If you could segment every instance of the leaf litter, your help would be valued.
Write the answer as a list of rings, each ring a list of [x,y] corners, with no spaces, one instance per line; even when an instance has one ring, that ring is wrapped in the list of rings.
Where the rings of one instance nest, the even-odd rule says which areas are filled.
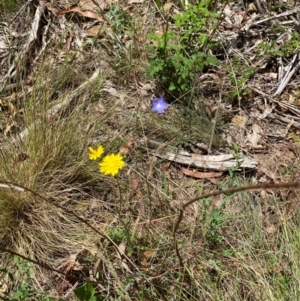
[[[111,25],[102,15],[118,2],[114,1],[78,1],[69,4],[61,1],[45,2],[41,1],[35,8],[35,15],[31,15],[25,10],[19,14],[28,24],[16,33],[13,22],[2,28],[0,33],[1,63],[2,69],[0,74],[1,110],[5,118],[1,118],[2,135],[10,136],[13,143],[24,140],[30,128],[24,129],[21,122],[15,117],[21,109],[16,109],[16,101],[24,93],[31,94],[33,85],[38,81],[38,69],[44,55],[51,58],[50,71],[56,69],[70,52],[83,68],[75,72],[83,73],[86,79],[66,95],[53,102],[48,109],[48,117],[58,117],[70,110],[88,86],[96,82],[100,75],[107,71],[111,76],[111,84],[102,86],[99,90],[101,96],[97,104],[81,102],[81,105],[86,106],[93,112],[93,105],[100,107],[99,114],[104,114],[116,104],[123,106],[124,110],[111,117],[103,127],[107,140],[117,137],[124,124],[130,125],[126,133],[127,141],[122,141],[119,150],[131,159],[136,152],[145,151],[148,156],[161,158],[175,165],[177,171],[195,179],[205,179],[217,184],[216,178],[222,177],[227,170],[238,165],[237,170],[257,171],[253,181],[261,182],[280,181],[279,166],[286,167],[295,159],[294,141],[290,135],[291,131],[300,134],[299,99],[299,56],[297,48],[289,55],[276,58],[260,45],[274,35],[270,29],[279,25],[286,30],[277,36],[274,48],[279,52],[284,44],[292,40],[292,33],[296,30],[290,25],[299,21],[299,6],[281,11],[268,13],[268,7],[265,1],[256,1],[244,9],[233,3],[226,4],[223,8],[224,18],[220,21],[219,36],[224,39],[226,46],[224,51],[225,63],[235,56],[246,63],[244,67],[255,67],[255,70],[240,88],[242,93],[235,97],[228,93],[232,84],[228,79],[230,72],[238,74],[239,70],[209,70],[199,77],[197,84],[202,88],[202,96],[208,96],[207,110],[213,119],[215,111],[211,110],[215,103],[216,95],[224,93],[220,105],[222,114],[229,127],[223,130],[222,135],[227,145],[203,154],[194,153],[183,148],[169,145],[166,138],[157,140],[152,139],[158,134],[149,130],[147,122],[141,122],[143,138],[128,134],[133,127],[129,122],[138,115],[142,116],[152,109],[150,102],[155,96],[152,92],[156,84],[145,81],[141,76],[136,80],[135,76],[123,82],[115,69],[110,66],[112,56],[117,59],[127,49],[121,33],[115,33]],[[141,186],[142,177],[134,176],[131,185],[136,192],[138,207],[143,202],[144,192]],[[141,253],[140,264],[144,269],[150,267],[152,259],[158,260],[156,251],[149,250]],[[17,65],[27,59],[27,63],[18,72],[25,74],[22,79],[24,85],[7,90],[10,84],[18,82]],[[265,231],[270,235],[275,235],[279,227],[269,219]],[[139,12],[145,1],[130,1],[126,4],[134,11]],[[60,39],[63,47],[50,52],[47,46]],[[230,152],[235,143],[241,146],[238,160]],[[175,4],[167,1],[162,8],[168,15]],[[13,169],[17,169],[25,160],[17,156],[13,163]],[[170,110],[165,106],[155,110],[161,115],[168,115]],[[131,268],[118,256],[122,266],[128,273],[132,273]],[[124,243],[119,243],[120,253],[128,251],[129,246]],[[80,56],[84,43],[91,43],[92,47]],[[105,71],[100,67],[100,60],[109,62]],[[142,217],[147,216],[149,208],[143,204]],[[16,95],[16,100],[8,99],[12,90]],[[12,49],[7,42],[7,37],[14,43]],[[174,183],[167,188],[172,190],[179,183]],[[151,19],[157,21],[157,17],[150,14]],[[12,62],[10,50],[16,59]],[[22,129],[16,134],[12,129]],[[92,67],[88,66],[89,60],[93,62]],[[219,83],[224,83],[222,92]],[[202,142],[194,139],[193,144]],[[157,171],[154,163],[154,177]],[[264,28],[264,37],[260,32]],[[136,162],[142,166],[145,162]],[[72,21],[71,16],[77,16]],[[171,180],[173,175],[167,175]],[[186,190],[186,195],[192,194]],[[121,100],[118,104],[115,99]],[[258,7],[255,3],[263,5]],[[148,13],[144,8],[143,13]]]

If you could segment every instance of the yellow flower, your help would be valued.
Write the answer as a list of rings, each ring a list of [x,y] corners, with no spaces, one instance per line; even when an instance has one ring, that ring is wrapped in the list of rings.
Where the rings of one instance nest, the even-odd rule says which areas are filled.
[[[105,175],[110,175],[114,176],[118,174],[119,170],[120,170],[124,167],[125,163],[123,157],[119,154],[112,154],[105,156],[101,162],[99,164],[101,174],[102,173]]]
[[[104,150],[103,146],[99,145],[97,149],[96,150],[91,147],[88,148],[89,152],[89,159],[91,160],[95,160],[101,157],[104,152]]]

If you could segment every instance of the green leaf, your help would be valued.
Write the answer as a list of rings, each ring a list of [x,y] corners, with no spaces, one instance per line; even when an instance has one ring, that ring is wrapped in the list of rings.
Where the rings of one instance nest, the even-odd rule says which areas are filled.
[[[162,0],[155,0],[155,2],[158,8],[161,8],[163,4]]]
[[[96,300],[94,298],[95,289],[91,283],[89,282],[88,282],[84,284],[84,285],[77,288],[74,291],[75,296],[81,301],[92,301]]]

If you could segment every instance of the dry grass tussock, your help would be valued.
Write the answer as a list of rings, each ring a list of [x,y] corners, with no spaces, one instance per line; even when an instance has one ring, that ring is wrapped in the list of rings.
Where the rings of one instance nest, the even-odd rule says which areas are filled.
[[[97,182],[100,177],[90,166],[87,155],[87,147],[94,133],[89,129],[92,123],[95,127],[99,127],[108,114],[96,119],[88,118],[83,106],[77,103],[76,109],[68,108],[66,112],[62,112],[59,117],[49,117],[47,111],[50,106],[49,92],[58,88],[53,85],[54,79],[48,86],[36,85],[35,90],[29,97],[25,94],[23,98],[19,99],[20,103],[24,104],[24,115],[19,125],[21,129],[28,129],[22,132],[23,138],[17,135],[12,141],[12,136],[5,138],[1,155],[1,180],[17,183],[26,187],[61,205],[80,207],[81,201],[78,195],[86,195],[85,189],[89,190],[97,185],[97,190],[107,189],[107,184],[98,185]],[[7,189],[1,189],[1,240],[4,246],[21,253],[48,263],[53,262],[50,258],[56,254],[67,254],[82,244],[82,239],[87,235],[84,231],[84,226],[80,224],[71,216],[66,215],[55,207],[44,202],[36,196],[28,192],[23,192]],[[87,104],[98,86],[89,85],[80,97],[80,102]],[[61,100],[71,91],[62,92]],[[38,106],[34,105],[38,100]]]
[[[180,265],[174,248],[173,228],[181,206],[189,200],[207,192],[241,186],[261,180],[254,171],[241,171],[238,165],[222,175],[217,183],[187,176],[182,172],[180,164],[160,159],[142,142],[145,137],[161,143],[161,150],[165,145],[178,146],[180,151],[201,152],[194,144],[201,141],[213,152],[237,153],[221,134],[229,128],[226,124],[232,115],[223,109],[233,104],[223,104],[217,117],[209,114],[208,86],[195,102],[174,100],[166,113],[161,115],[151,111],[149,100],[154,95],[142,81],[153,87],[153,82],[147,78],[145,71],[146,59],[146,46],[141,42],[127,48],[125,42],[112,54],[103,52],[104,39],[92,41],[75,50],[69,55],[59,53],[65,38],[58,42],[53,40],[34,68],[35,79],[31,90],[23,82],[16,96],[10,91],[3,92],[2,99],[9,99],[12,106],[6,105],[13,113],[13,124],[2,136],[2,146],[0,160],[1,180],[25,186],[49,200],[52,205],[30,192],[0,187],[0,247],[23,255],[42,265],[33,265],[34,277],[25,280],[37,291],[42,291],[55,299],[76,300],[72,293],[75,287],[85,284],[87,279],[93,281],[99,300],[193,300],[197,301],[234,300],[240,301],[277,300],[297,300],[300,290],[300,253],[299,208],[297,192],[263,190],[259,192],[242,192],[208,198],[195,202],[186,208],[183,219],[177,232],[177,243],[184,261],[184,269]],[[126,165],[117,177],[106,177],[100,174],[98,161],[88,161],[88,146],[95,147],[100,144],[104,146],[106,154],[124,152]],[[142,5],[143,17],[137,17],[138,22],[131,17],[128,32],[137,34],[135,28],[142,18],[145,34],[134,38],[146,42],[154,24],[147,26],[146,16],[157,22],[155,13],[157,8],[153,1]],[[278,170],[278,177],[287,181],[298,179],[298,155],[293,162]],[[0,254],[1,266],[12,267],[12,256],[4,252]],[[16,289],[13,283],[2,275],[7,284],[7,291],[12,292]],[[225,92],[218,85],[217,96],[213,94],[213,102]],[[76,217],[70,210],[94,227],[96,232]],[[116,38],[121,32],[112,19]],[[45,268],[45,264],[66,275],[67,277]],[[215,82],[208,79],[207,85],[217,86]],[[76,20],[67,20],[73,25],[80,22]],[[62,59],[56,63],[58,53],[62,55]],[[54,205],[65,207],[68,212]]]

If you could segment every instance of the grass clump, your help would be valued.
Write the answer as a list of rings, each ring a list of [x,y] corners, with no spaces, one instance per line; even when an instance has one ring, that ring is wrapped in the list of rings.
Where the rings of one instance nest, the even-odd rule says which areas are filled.
[[[88,165],[88,159],[87,148],[94,134],[92,126],[101,126],[102,119],[95,121],[93,117],[87,120],[84,105],[90,102],[94,92],[98,85],[90,85],[82,90],[75,109],[71,105],[56,116],[49,113],[49,109],[59,102],[63,102],[71,93],[67,88],[61,91],[61,97],[53,101],[52,90],[58,90],[50,84],[57,84],[53,79],[45,89],[45,82],[40,86],[38,82],[32,95],[19,100],[20,105],[26,105],[23,109],[24,114],[19,123],[21,134],[15,137],[11,134],[4,138],[4,146],[1,152],[0,164],[2,181],[11,182],[24,186],[60,205],[65,204],[71,205],[75,211],[82,206],[82,202],[75,196],[79,193],[85,194],[85,189],[93,187],[101,178]],[[29,192],[0,188],[0,207],[2,212],[0,222],[0,236],[1,246],[42,262],[52,265],[54,254],[67,254],[78,247],[79,242],[84,236],[84,226],[78,224],[77,220],[59,209],[44,202],[35,194]],[[99,190],[103,189],[98,186]]]
[[[20,1],[12,0],[0,0],[0,20],[5,17],[6,14],[16,12],[19,7],[20,7],[21,3]]]

